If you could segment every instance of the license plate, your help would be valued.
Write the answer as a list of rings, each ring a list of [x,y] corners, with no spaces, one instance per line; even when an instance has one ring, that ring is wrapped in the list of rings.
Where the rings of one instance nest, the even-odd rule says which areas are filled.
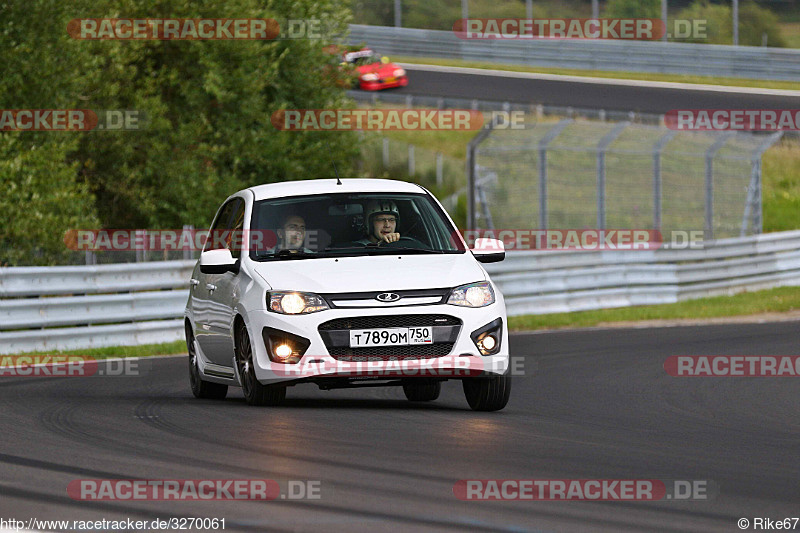
[[[433,344],[432,327],[412,327],[410,328],[396,328],[374,329],[350,330],[350,347],[368,347],[402,345],[412,345]]]
[[[385,80],[383,81],[387,83],[392,83],[396,81],[396,78],[392,77],[391,77],[383,79]]]

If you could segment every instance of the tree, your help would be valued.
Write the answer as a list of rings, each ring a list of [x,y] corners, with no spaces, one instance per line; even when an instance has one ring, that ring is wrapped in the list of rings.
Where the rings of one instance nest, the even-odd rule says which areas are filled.
[[[314,109],[352,106],[336,82],[337,70],[323,67],[331,61],[321,48],[346,30],[349,14],[342,0],[302,0],[286,1],[230,0],[221,6],[188,1],[79,0],[68,5],[52,0],[34,0],[2,4],[4,27],[0,36],[0,53],[11,75],[0,79],[0,101],[4,109],[41,108],[112,110],[137,110],[144,113],[146,128],[139,131],[95,131],[83,133],[1,133],[17,140],[6,149],[23,151],[58,144],[36,153],[57,159],[23,158],[27,171],[35,175],[56,172],[64,188],[72,175],[70,194],[77,198],[88,223],[93,220],[108,228],[176,228],[188,223],[204,228],[225,196],[247,186],[283,180],[326,177],[333,174],[332,159],[343,174],[351,173],[358,146],[354,134],[346,132],[280,132],[270,124],[271,113],[283,109]],[[68,21],[77,18],[267,18],[324,21],[320,38],[260,40],[93,41],[72,39],[65,33]],[[32,194],[42,194],[43,180],[22,181],[22,175],[0,160],[0,175]]]

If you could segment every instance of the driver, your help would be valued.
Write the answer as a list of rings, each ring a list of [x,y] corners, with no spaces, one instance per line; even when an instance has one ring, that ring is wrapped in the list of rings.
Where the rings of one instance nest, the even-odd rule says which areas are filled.
[[[366,245],[373,244],[392,243],[400,240],[400,234],[396,231],[399,220],[399,211],[394,201],[388,200],[370,201],[367,205],[365,212],[367,237],[356,242]]]

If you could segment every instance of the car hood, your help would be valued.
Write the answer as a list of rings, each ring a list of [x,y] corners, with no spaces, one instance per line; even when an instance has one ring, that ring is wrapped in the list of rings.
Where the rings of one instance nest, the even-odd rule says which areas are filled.
[[[357,257],[288,260],[254,263],[255,270],[274,290],[292,290],[323,293],[359,292],[453,287],[486,279],[486,275],[470,252],[464,254],[363,256]]]
[[[376,73],[382,78],[393,76],[395,70],[401,68],[399,65],[392,63],[385,64],[381,63],[375,63],[368,65],[363,65],[356,68],[361,75],[368,73]]]

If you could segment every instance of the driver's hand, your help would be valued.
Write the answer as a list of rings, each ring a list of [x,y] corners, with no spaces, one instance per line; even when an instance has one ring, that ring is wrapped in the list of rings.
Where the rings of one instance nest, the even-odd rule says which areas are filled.
[[[399,240],[400,238],[400,234],[398,233],[387,233],[389,234],[382,235],[382,240],[388,243],[395,242]]]

